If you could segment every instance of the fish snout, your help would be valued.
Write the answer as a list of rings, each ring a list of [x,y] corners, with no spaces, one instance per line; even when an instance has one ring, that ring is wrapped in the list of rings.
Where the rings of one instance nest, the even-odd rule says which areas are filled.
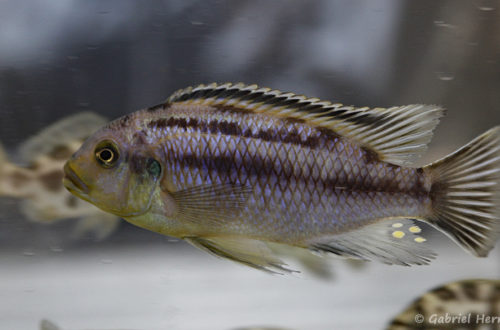
[[[66,188],[67,189],[71,192],[77,192],[85,194],[88,194],[90,191],[89,187],[83,181],[76,173],[73,169],[70,164],[70,162],[66,162],[64,166],[64,174],[63,183]]]

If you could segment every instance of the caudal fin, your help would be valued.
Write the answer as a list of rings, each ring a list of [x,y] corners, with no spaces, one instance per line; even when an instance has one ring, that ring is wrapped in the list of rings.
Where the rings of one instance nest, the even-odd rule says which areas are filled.
[[[484,133],[460,149],[444,158],[424,167],[424,170],[431,172],[433,182],[431,192],[433,215],[429,222],[440,229],[466,250],[479,257],[485,257],[493,247],[500,233],[500,125]]]

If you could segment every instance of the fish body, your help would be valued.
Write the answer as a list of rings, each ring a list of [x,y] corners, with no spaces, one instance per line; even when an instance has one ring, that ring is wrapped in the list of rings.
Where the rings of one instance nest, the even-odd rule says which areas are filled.
[[[155,146],[155,156],[164,166],[165,173],[169,173],[162,182],[162,188],[171,193],[188,190],[192,187],[217,187],[228,183],[232,186],[227,193],[241,194],[245,200],[243,205],[225,205],[234,202],[232,198],[215,200],[207,207],[231,210],[230,214],[216,214],[225,218],[234,217],[233,208],[238,207],[238,216],[225,223],[214,217],[193,227],[189,221],[180,222],[173,219],[167,227],[168,233],[183,237],[193,235],[244,235],[255,239],[303,245],[311,238],[326,234],[336,234],[371,223],[377,218],[394,217],[406,214],[422,217],[429,212],[429,185],[425,186],[427,178],[423,172],[412,168],[405,168],[380,161],[369,151],[327,131],[319,130],[304,123],[275,118],[261,114],[246,114],[225,109],[220,110],[207,108],[195,109],[190,105],[174,105],[159,111],[145,127],[142,120],[131,130],[150,135],[145,140],[146,144]],[[164,221],[160,221],[155,231],[162,231]],[[138,113],[137,118],[145,117],[148,113]],[[396,192],[399,198],[392,198]],[[248,187],[249,193],[242,191]]]
[[[36,222],[49,224],[65,219],[80,218],[73,233],[77,237],[92,231],[99,240],[109,235],[116,227],[119,219],[114,215],[103,212],[93,205],[83,202],[67,192],[62,183],[64,174],[63,167],[66,161],[96,129],[106,123],[107,119],[92,113],[84,112],[63,119],[51,125],[23,143],[17,151],[20,164],[12,163],[0,146],[0,197],[16,198],[22,201],[20,209],[29,220]]]
[[[443,112],[440,107],[420,105],[374,109],[349,107],[250,85],[212,84],[175,92],[165,103],[127,115],[112,122],[93,135],[66,164],[66,187],[78,196],[141,227],[160,233],[186,239],[194,245],[220,256],[262,269],[282,268],[282,262],[273,254],[274,244],[327,252],[346,257],[400,264],[426,264],[433,256],[420,235],[421,229],[409,219],[424,221],[442,230],[475,254],[485,255],[498,235],[497,190],[487,183],[498,184],[499,158],[499,129],[495,128],[452,156],[422,168],[407,166],[424,151]],[[459,198],[464,203],[475,207],[471,233],[455,227],[466,220],[448,212],[449,202],[444,197],[459,184],[453,183],[457,174],[466,174],[470,170],[456,171],[457,161],[474,164],[475,177],[465,178],[462,189],[481,196],[470,202],[469,197]],[[489,148],[491,158],[470,160],[482,148]],[[486,189],[477,185],[486,181]]]

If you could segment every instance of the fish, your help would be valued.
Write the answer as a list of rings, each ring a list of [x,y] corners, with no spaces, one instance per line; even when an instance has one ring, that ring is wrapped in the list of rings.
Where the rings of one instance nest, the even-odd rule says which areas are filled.
[[[425,223],[444,233],[465,250],[478,257],[486,257],[499,235],[500,126],[492,128],[452,154],[423,167],[412,166],[414,160],[423,154],[444,111],[441,106],[420,104],[382,108],[355,107],[241,83],[211,84],[184,88],[172,94],[165,102],[123,116],[105,125],[89,138],[65,165],[64,185],[73,194],[135,225],[161,234],[180,238],[209,253],[265,271],[284,273],[293,272],[275,251],[289,247],[302,249],[311,253],[408,266],[428,264],[436,255],[422,234],[420,223]]]
[[[468,279],[445,284],[429,291],[414,301],[391,321],[387,328],[389,330],[436,329],[500,329],[500,280],[492,279]]]
[[[39,223],[52,224],[65,219],[79,219],[71,235],[77,240],[90,232],[98,241],[108,237],[118,226],[120,219],[116,216],[102,211],[93,205],[84,202],[68,192],[64,187],[62,181],[64,175],[63,168],[65,162],[93,132],[109,121],[105,118],[91,112],[83,112],[62,119],[50,125],[32,137],[23,142],[13,155],[17,163],[10,161],[6,151],[0,144],[0,198],[12,198],[20,200],[20,210],[28,220]]]

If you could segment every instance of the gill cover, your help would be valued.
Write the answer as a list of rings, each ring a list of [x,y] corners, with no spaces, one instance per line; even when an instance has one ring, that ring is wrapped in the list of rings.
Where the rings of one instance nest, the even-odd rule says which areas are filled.
[[[142,214],[148,211],[151,206],[153,195],[162,177],[162,171],[161,166],[158,161],[151,157],[140,154],[133,154],[128,161],[119,171],[124,171],[123,176],[123,182],[122,187],[116,187],[120,190],[111,194],[111,199],[114,196],[118,197],[115,205],[119,207],[114,213],[123,217],[128,216],[134,216]],[[112,202],[107,205],[113,205]]]

